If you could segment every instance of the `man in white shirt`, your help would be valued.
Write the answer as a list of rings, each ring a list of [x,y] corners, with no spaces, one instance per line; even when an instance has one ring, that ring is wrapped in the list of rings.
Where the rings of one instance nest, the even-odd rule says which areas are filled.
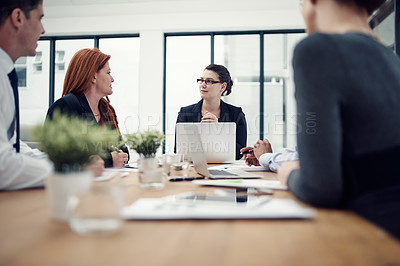
[[[24,143],[19,140],[19,113],[17,105],[18,93],[13,91],[12,80],[11,76],[14,69],[14,63],[19,57],[26,56],[34,56],[36,53],[37,42],[41,34],[45,32],[41,20],[43,13],[42,0],[38,0],[34,1],[30,0],[1,0],[0,5],[0,190],[11,190],[42,186],[44,178],[51,170],[51,165],[45,154],[37,150],[33,150]],[[15,88],[18,84],[14,83]]]
[[[271,145],[267,138],[263,140],[258,140],[254,147],[246,147],[241,149],[240,152],[244,154],[243,158],[244,158],[247,165],[249,166],[253,165],[258,166],[262,166],[268,171],[277,172],[281,166],[283,162],[292,161],[298,161],[299,159],[297,148],[291,149],[287,148],[282,150],[278,152],[273,153]]]

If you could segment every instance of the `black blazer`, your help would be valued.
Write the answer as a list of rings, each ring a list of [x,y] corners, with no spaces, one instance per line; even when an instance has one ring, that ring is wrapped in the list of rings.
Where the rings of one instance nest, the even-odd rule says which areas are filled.
[[[241,108],[228,104],[221,100],[220,105],[220,118],[217,120],[220,122],[236,122],[236,160],[240,159],[243,156],[239,153],[241,148],[246,147],[247,141],[247,126],[245,116]],[[201,111],[203,100],[200,100],[198,103],[181,108],[178,114],[177,121],[176,123],[193,122],[200,122],[202,116]],[[174,151],[176,151],[176,140],[175,142]],[[175,141],[176,139],[176,131],[175,133]]]
[[[74,115],[83,119],[91,122],[95,125],[99,125],[98,124],[86,98],[85,95],[81,94],[69,93],[52,104],[48,110],[46,117],[46,120],[53,118],[53,113],[55,109],[59,109],[62,113],[66,113],[72,115]],[[106,156],[102,158],[105,163],[105,167],[112,167],[113,165],[112,157],[111,152],[108,152]],[[106,125],[111,128],[110,124],[106,117],[102,113],[102,118]],[[125,145],[119,148],[124,151],[122,152],[128,153],[128,159],[129,157],[129,153],[128,149]]]

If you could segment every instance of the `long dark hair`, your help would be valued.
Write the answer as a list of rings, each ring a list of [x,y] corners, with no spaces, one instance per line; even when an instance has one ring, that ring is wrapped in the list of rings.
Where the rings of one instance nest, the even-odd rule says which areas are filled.
[[[205,70],[209,70],[214,72],[218,74],[221,83],[222,83],[226,82],[227,84],[226,88],[222,94],[223,95],[228,95],[230,94],[232,90],[233,82],[231,78],[230,74],[228,70],[225,66],[214,64],[209,64],[205,69]]]
[[[19,8],[23,11],[24,14],[29,20],[30,16],[30,11],[34,10],[35,9],[40,5],[38,4],[42,4],[43,0],[1,0],[0,3],[0,26],[3,25],[3,24],[10,15],[14,9]]]

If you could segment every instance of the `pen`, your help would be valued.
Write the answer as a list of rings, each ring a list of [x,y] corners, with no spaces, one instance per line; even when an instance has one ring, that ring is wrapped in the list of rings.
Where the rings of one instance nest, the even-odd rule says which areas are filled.
[[[254,151],[251,149],[249,150],[245,150],[247,151],[240,152],[240,154],[246,154],[251,153]]]
[[[179,181],[190,181],[198,179],[204,179],[204,177],[174,177],[176,178],[171,178],[168,180],[174,182]]]

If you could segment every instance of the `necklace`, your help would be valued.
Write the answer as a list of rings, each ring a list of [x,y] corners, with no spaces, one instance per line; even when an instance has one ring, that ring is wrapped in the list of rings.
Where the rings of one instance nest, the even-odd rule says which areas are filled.
[[[99,114],[94,114],[95,117],[99,117],[100,116],[100,112]]]

